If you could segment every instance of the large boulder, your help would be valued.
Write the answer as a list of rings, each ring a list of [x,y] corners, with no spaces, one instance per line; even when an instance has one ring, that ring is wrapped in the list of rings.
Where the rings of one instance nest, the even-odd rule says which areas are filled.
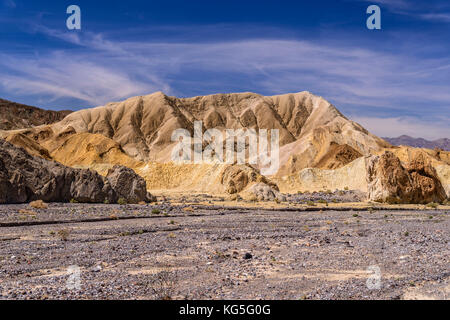
[[[416,203],[420,202],[424,203],[435,202],[443,202],[447,197],[446,192],[441,182],[435,169],[425,157],[423,154],[419,154],[417,157],[412,159],[410,163],[406,167],[411,177],[413,189],[415,191],[412,202]]]
[[[144,179],[138,175],[131,169],[123,166],[116,165],[107,172],[107,178],[110,184],[115,191],[118,197],[125,199],[129,203],[137,203],[141,201],[154,201],[153,196],[147,192],[146,183]]]
[[[0,203],[22,203],[37,200],[42,200],[48,202],[67,202],[73,199],[79,202],[97,203],[106,201],[110,203],[116,203],[123,191],[123,187],[115,190],[110,180],[91,170],[70,168],[58,163],[41,158],[29,155],[24,149],[16,147],[4,140],[0,139]],[[140,192],[133,193],[133,201],[148,201],[148,195]],[[142,186],[141,178],[136,176],[128,175],[131,180],[131,185]],[[120,172],[124,169],[117,168]],[[138,179],[140,182],[133,182]]]
[[[368,198],[372,201],[392,203],[418,203],[441,202],[446,199],[445,191],[441,184],[434,168],[426,160],[423,156],[419,156],[411,161],[408,166],[404,167],[399,159],[391,151],[387,151],[380,156],[373,156],[366,158],[366,163],[367,173],[366,177],[368,186]]]

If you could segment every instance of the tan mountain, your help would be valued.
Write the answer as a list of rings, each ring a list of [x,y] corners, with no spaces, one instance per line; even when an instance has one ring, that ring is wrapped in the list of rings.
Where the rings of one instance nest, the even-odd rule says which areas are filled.
[[[57,123],[26,129],[0,132],[0,136],[23,147],[32,154],[50,158],[69,166],[94,169],[105,175],[109,168],[117,164],[131,167],[146,180],[148,188],[152,190],[173,190],[218,193],[229,193],[240,192],[257,183],[271,183],[258,173],[258,168],[218,164],[175,164],[170,161],[171,152],[176,143],[171,141],[173,131],[180,128],[186,129],[193,135],[194,121],[203,121],[203,130],[214,128],[221,130],[245,128],[250,129],[280,129],[280,167],[277,173],[269,178],[276,183],[282,192],[295,192],[299,189],[332,189],[347,186],[367,191],[366,173],[367,169],[361,162],[362,157],[380,155],[386,150],[393,150],[394,154],[406,162],[410,152],[403,148],[392,147],[389,143],[373,135],[358,124],[346,118],[331,104],[324,99],[307,92],[267,97],[253,93],[219,94],[190,98],[170,97],[158,92],[150,95],[135,97],[126,100],[72,113]],[[424,151],[434,166],[441,166],[442,177],[446,174],[448,165],[448,153],[442,152],[438,155]],[[305,170],[313,170],[314,182],[305,185]],[[354,172],[352,168],[362,168]]]
[[[204,129],[217,128],[222,130],[243,128],[264,129],[279,129],[282,149],[282,164],[287,164],[291,156],[295,155],[302,160],[300,165],[296,160],[296,169],[312,166],[322,163],[326,166],[339,167],[354,159],[354,156],[338,158],[336,164],[330,164],[329,152],[336,153],[337,146],[349,153],[365,155],[389,146],[385,141],[371,134],[359,125],[347,119],[333,106],[323,99],[306,92],[269,97],[265,97],[254,93],[223,94],[183,99],[167,96],[159,92],[146,96],[131,98],[125,101],[72,113],[63,120],[50,126],[20,131],[52,152],[61,145],[66,137],[79,133],[100,134],[117,142],[129,156],[137,160],[162,162],[169,160],[170,152],[175,143],[171,141],[172,132],[179,128],[186,128],[193,134],[193,121],[203,121]]]

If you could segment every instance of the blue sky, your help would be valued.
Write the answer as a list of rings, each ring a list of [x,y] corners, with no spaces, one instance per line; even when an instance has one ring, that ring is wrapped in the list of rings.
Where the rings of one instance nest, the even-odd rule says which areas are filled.
[[[251,91],[266,95],[280,94],[307,90],[330,101],[346,115],[380,136],[394,136],[405,134],[430,138],[450,137],[450,1],[432,1],[383,0],[375,1],[356,0],[336,1],[264,1],[258,0],[192,1],[44,1],[0,0],[0,97],[49,109],[80,109],[158,91],[181,97],[220,93]],[[82,29],[77,32],[66,29],[66,8],[73,3],[81,7]],[[366,8],[373,3],[381,7],[382,30],[366,29]]]

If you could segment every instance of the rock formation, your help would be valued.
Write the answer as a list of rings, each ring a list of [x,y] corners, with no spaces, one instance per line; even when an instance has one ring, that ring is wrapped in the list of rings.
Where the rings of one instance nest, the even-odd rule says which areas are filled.
[[[67,167],[61,164],[28,154],[24,149],[16,147],[0,138],[0,203],[22,203],[37,200],[42,200],[48,202],[67,202],[73,199],[79,202],[97,203],[107,201],[111,203],[117,202],[119,195],[132,196],[131,201],[144,201],[148,200],[145,181],[125,168],[116,168],[110,173],[111,180],[100,176],[97,172],[87,169],[76,169]],[[127,185],[118,187],[117,182],[124,174],[129,179]]]
[[[170,152],[176,143],[171,141],[173,131],[181,128],[193,133],[194,121],[202,121],[204,130],[215,128],[220,130],[245,128],[252,129],[278,129],[280,134],[281,158],[281,165],[290,166],[289,160],[296,156],[295,171],[314,166],[321,161],[334,168],[341,167],[355,159],[359,155],[367,155],[390,145],[381,139],[373,135],[356,123],[347,119],[332,105],[324,99],[305,92],[268,97],[252,93],[222,94],[182,99],[167,96],[159,92],[150,95],[131,98],[122,102],[112,103],[96,108],[77,111],[67,116],[64,120],[49,126],[20,131],[24,135],[28,136],[52,153],[63,145],[68,138],[79,133],[99,134],[118,143],[123,151],[132,158],[138,161],[170,162]],[[339,159],[330,164],[332,157]]]
[[[246,192],[256,184],[263,184],[274,190],[289,193],[300,191],[318,191],[348,188],[372,193],[372,199],[406,202],[411,201],[420,202],[441,197],[438,181],[450,196],[450,153],[445,151],[393,146],[370,133],[358,124],[346,118],[331,104],[322,98],[307,92],[267,97],[252,93],[220,94],[189,98],[170,97],[158,92],[147,96],[134,97],[130,99],[72,113],[61,121],[48,125],[11,131],[0,131],[0,137],[22,147],[32,155],[59,162],[64,165],[82,169],[92,169],[104,176],[116,165],[129,167],[146,180],[148,190],[170,190],[178,192],[204,192],[218,194],[232,194]],[[233,165],[214,163],[171,163],[171,152],[176,143],[170,140],[175,129],[186,129],[193,135],[194,121],[203,121],[203,130],[215,128],[223,132],[227,129],[278,129],[280,134],[280,168],[275,175],[268,177],[261,176],[258,165]],[[422,170],[409,171],[407,164],[420,155],[436,170],[432,175]],[[396,157],[387,157],[379,163],[375,158],[368,162],[366,157],[381,156],[387,149]],[[431,191],[424,190],[429,177],[434,185]],[[406,190],[409,185],[402,185],[403,178],[411,182],[412,191]],[[130,185],[127,195],[135,194]],[[369,164],[373,174],[368,178]]]
[[[373,156],[367,159],[367,169],[368,199],[374,201],[392,203],[420,203],[441,202],[446,199],[446,193],[440,181],[437,176],[436,170],[426,161],[424,156],[420,156],[410,162],[408,166],[404,167],[398,158],[391,152],[387,151],[380,156]]]
[[[136,174],[132,169],[122,166],[116,165],[111,169],[109,170],[106,177],[116,194],[118,198],[123,198],[129,203],[137,203],[141,201],[155,201],[154,197],[146,191],[146,183],[144,179]]]

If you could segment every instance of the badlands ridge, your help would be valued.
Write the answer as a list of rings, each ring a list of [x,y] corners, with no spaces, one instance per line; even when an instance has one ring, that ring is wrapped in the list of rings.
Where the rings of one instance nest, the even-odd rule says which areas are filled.
[[[395,147],[369,132],[360,125],[348,119],[326,100],[307,92],[267,97],[252,93],[220,94],[190,98],[175,98],[159,92],[150,95],[136,97],[94,108],[71,113],[60,121],[50,124],[12,130],[0,130],[0,137],[8,142],[1,145],[10,148],[22,147],[34,159],[44,159],[30,161],[41,166],[53,166],[53,162],[78,170],[92,169],[104,177],[94,178],[104,184],[116,165],[131,168],[145,180],[146,188],[153,193],[175,192],[204,193],[226,195],[240,194],[244,197],[254,197],[262,199],[282,197],[282,193],[290,193],[349,189],[364,192],[368,200],[395,203],[417,203],[444,202],[450,195],[450,152],[401,146]],[[228,129],[278,129],[280,140],[280,167],[277,173],[268,177],[261,175],[258,167],[242,164],[181,164],[172,162],[170,156],[176,143],[171,140],[173,131],[182,127],[193,134],[195,121],[202,121],[204,130],[214,128],[224,131]],[[0,185],[14,186],[13,167],[0,177]],[[29,199],[37,198],[38,186],[28,186]],[[115,201],[117,191],[109,190],[109,200]],[[143,194],[137,201],[152,196]],[[7,160],[3,157],[0,161],[0,167]],[[17,150],[8,154],[17,154]]]

